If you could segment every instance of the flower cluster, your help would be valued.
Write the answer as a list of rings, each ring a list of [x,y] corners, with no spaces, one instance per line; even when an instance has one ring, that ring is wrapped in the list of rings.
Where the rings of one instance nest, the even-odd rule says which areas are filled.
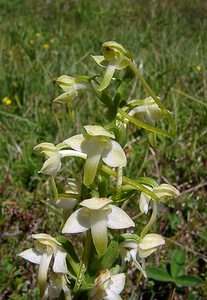
[[[156,251],[165,244],[165,240],[160,234],[152,232],[152,225],[156,222],[157,208],[160,201],[165,202],[169,198],[179,196],[179,191],[171,185],[163,183],[159,185],[156,181],[147,177],[142,178],[142,183],[139,183],[139,179],[131,179],[122,175],[122,169],[127,166],[127,159],[124,148],[127,135],[127,123],[131,122],[142,128],[146,129],[151,144],[155,146],[155,135],[160,134],[170,137],[169,133],[154,126],[162,119],[170,114],[164,107],[159,97],[155,96],[138,71],[130,53],[121,44],[111,41],[103,44],[103,55],[92,56],[93,60],[100,66],[107,69],[100,83],[95,76],[79,76],[75,77],[63,75],[56,80],[63,93],[53,101],[65,104],[74,101],[86,90],[95,94],[99,100],[107,106],[110,122],[104,126],[97,124],[83,126],[82,131],[75,135],[67,138],[56,145],[50,142],[43,142],[35,146],[34,150],[44,155],[44,162],[39,172],[50,176],[54,199],[53,203],[63,215],[61,230],[62,236],[55,238],[43,233],[31,235],[34,240],[34,247],[23,251],[19,256],[39,266],[38,273],[38,280],[41,299],[56,299],[63,294],[66,300],[72,299],[78,295],[88,296],[88,299],[98,300],[103,299],[108,300],[121,299],[120,294],[124,288],[127,270],[130,265],[134,265],[146,279],[147,275],[145,266],[147,257]],[[111,81],[119,80],[119,87],[122,80],[116,77],[115,70],[124,72],[123,80],[127,78],[129,70],[143,83],[150,96],[142,100],[135,99],[127,103],[126,99],[121,99],[120,88],[111,99],[104,90],[108,88]],[[68,179],[63,193],[59,193],[56,183],[56,177],[62,169],[62,165],[69,156],[83,159],[83,172],[81,183],[72,178]],[[132,195],[137,195],[139,192],[139,206],[141,213],[148,214],[152,205],[152,213],[148,223],[140,229],[131,217],[119,206]],[[71,234],[83,233],[84,238],[83,250],[74,248],[70,240]],[[128,230],[125,234],[116,230]]]

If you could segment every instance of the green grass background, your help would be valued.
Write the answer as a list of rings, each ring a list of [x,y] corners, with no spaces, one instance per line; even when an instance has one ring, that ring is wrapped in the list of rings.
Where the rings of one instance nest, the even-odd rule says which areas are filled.
[[[82,125],[95,122],[102,123],[103,117],[103,106],[87,94],[72,105],[75,109],[74,115],[65,107],[51,102],[60,93],[54,81],[61,75],[94,74],[98,70],[90,58],[90,54],[101,54],[101,46],[104,41],[115,40],[131,51],[136,62],[143,65],[143,76],[172,113],[178,130],[174,141],[162,137],[155,155],[148,147],[147,139],[141,135],[140,141],[131,145],[133,151],[128,158],[127,175],[133,178],[137,176],[153,176],[162,182],[170,182],[180,189],[181,197],[164,208],[160,216],[158,230],[168,238],[167,247],[160,257],[161,262],[166,263],[172,249],[185,247],[187,255],[186,269],[189,273],[206,278],[206,258],[205,254],[206,242],[206,194],[207,180],[206,175],[207,125],[207,41],[206,37],[207,27],[207,1],[197,0],[181,1],[121,0],[92,1],[86,0],[48,1],[38,0],[0,0],[0,117],[0,165],[1,241],[1,260],[0,299],[37,299],[35,268],[17,258],[16,254],[32,244],[27,238],[34,232],[45,232],[56,234],[61,220],[56,211],[47,200],[51,195],[48,178],[37,174],[42,164],[40,157],[33,153],[33,146],[42,141],[58,142],[78,132]],[[207,295],[204,286],[196,289],[187,288],[176,291],[174,299],[205,299]],[[64,170],[69,177],[77,177],[81,165],[72,159]],[[136,291],[136,285],[132,285],[127,299],[135,299],[140,291]],[[146,94],[139,83],[134,97],[142,97]],[[7,96],[12,100],[11,106],[3,104],[2,99]],[[166,290],[170,292],[172,287],[165,286]],[[134,209],[135,203],[128,207]],[[135,129],[131,127],[132,135]],[[153,285],[149,287],[153,292]]]

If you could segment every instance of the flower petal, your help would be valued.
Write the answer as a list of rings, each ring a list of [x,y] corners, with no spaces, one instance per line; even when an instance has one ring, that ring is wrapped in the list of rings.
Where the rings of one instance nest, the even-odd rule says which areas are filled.
[[[107,296],[106,296],[102,299],[107,300],[122,300],[122,298],[120,296],[109,289],[107,289]]]
[[[89,135],[94,136],[103,136],[111,138],[115,138],[114,134],[113,134],[108,131],[103,127],[99,125],[87,125],[85,126],[84,127],[84,128]]]
[[[50,262],[52,258],[52,254],[48,255],[47,253],[43,253],[42,256],[39,267],[38,274],[38,281],[40,289],[40,296],[41,298],[44,294],[46,286],[47,278],[47,274]]]
[[[103,162],[109,166],[113,167],[124,166],[122,167],[126,166],[126,157],[124,152],[121,146],[115,141],[111,140],[110,142],[110,146],[112,146],[108,149],[104,149],[102,157]]]
[[[35,249],[32,248],[28,249],[24,251],[17,255],[35,264],[40,264],[41,259],[42,255],[43,254],[41,254],[37,251],[36,250],[36,249]]]
[[[131,218],[120,208],[113,205],[109,205],[110,209],[111,207],[111,211],[107,216],[107,227],[111,228],[112,229],[121,229],[125,228],[134,227],[135,225]]]
[[[120,294],[124,288],[125,282],[126,277],[124,273],[120,273],[120,274],[115,275],[111,277],[112,283],[109,288],[112,291],[117,294]]]
[[[141,192],[139,203],[140,210],[141,212],[146,214],[148,211],[149,203],[151,199],[151,197],[145,193],[143,192]],[[147,187],[147,188],[151,190],[150,187]]]
[[[86,214],[84,214],[84,208],[79,208],[81,209],[76,210],[68,219],[65,224],[63,228],[62,233],[78,233],[87,231],[90,227],[90,223],[89,216]]]
[[[155,247],[150,249],[144,250],[140,248],[138,248],[138,254],[140,258],[145,258],[152,254],[154,252],[159,248],[157,247]]]
[[[101,209],[107,205],[112,202],[112,200],[105,198],[100,198],[92,197],[94,198],[87,199],[81,202],[80,205],[88,208],[92,210],[97,210]]]
[[[90,218],[91,226],[91,231],[93,242],[97,252],[99,255],[104,254],[105,250],[106,251],[108,243],[107,226],[106,216],[104,212],[100,211],[95,211],[91,214]]]
[[[93,140],[89,140],[82,145],[83,152],[87,153],[87,156],[84,168],[84,175],[83,182],[85,185],[89,185],[93,183],[97,170],[100,159],[103,151],[101,146],[98,142]]]
[[[179,194],[179,191],[174,187],[172,185],[166,184],[162,184],[159,186],[154,188],[153,191],[160,199],[167,197],[171,197],[180,195]]]
[[[107,64],[109,63],[105,60],[104,56],[100,55],[96,56],[91,55],[91,57],[98,65],[102,67],[106,67],[106,62]]]
[[[67,144],[69,147],[77,151],[82,152],[81,148],[81,144],[84,140],[84,138],[82,134],[78,134],[78,135],[73,136],[67,139],[62,142],[63,143]]]
[[[165,243],[165,242],[164,238],[160,235],[155,233],[153,233],[145,235],[141,242],[140,244],[139,242],[139,247],[144,250],[146,250],[166,244]]]
[[[53,267],[53,271],[56,273],[60,273],[67,274],[68,270],[67,271],[66,259],[67,253],[63,251],[59,250],[58,250],[55,255]]]
[[[109,62],[109,65],[108,65],[103,79],[99,87],[98,86],[98,91],[102,91],[107,88],[113,76],[116,69],[116,63],[114,64],[110,64]]]
[[[132,249],[131,251],[130,249],[130,254],[134,263],[134,265],[135,265],[137,269],[141,271],[145,278],[147,278],[147,275],[145,271],[137,260],[137,250],[139,249]]]
[[[61,154],[57,153],[57,154],[52,155],[50,158],[45,161],[40,171],[39,172],[39,173],[43,173],[47,175],[54,175],[60,170],[61,166],[61,162],[60,157],[61,159]]]

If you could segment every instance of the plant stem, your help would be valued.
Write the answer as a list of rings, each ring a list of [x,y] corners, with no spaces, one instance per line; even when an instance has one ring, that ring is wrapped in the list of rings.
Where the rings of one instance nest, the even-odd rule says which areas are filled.
[[[139,72],[136,66],[131,62],[129,65],[129,66],[137,78],[139,80],[140,80],[143,85],[145,89],[152,98],[153,98],[156,103],[160,108],[166,116],[172,129],[173,133],[175,133],[175,125],[173,120],[169,112],[165,107],[158,97],[155,94],[148,84]]]
[[[155,223],[157,215],[157,204],[155,200],[151,200],[153,201],[153,206],[152,210],[153,209],[151,217],[149,221],[143,229],[140,236],[142,237],[140,238],[144,238],[144,237],[148,232],[154,223]]]
[[[55,176],[51,176],[51,184],[54,197],[55,200],[59,199],[58,198],[58,192],[54,177]]]
[[[78,293],[77,292],[81,286],[83,281],[84,281],[84,275],[87,269],[90,255],[91,244],[92,242],[90,230],[89,232],[88,230],[85,242],[84,252],[83,253],[82,260],[76,281],[74,289],[74,293]]]

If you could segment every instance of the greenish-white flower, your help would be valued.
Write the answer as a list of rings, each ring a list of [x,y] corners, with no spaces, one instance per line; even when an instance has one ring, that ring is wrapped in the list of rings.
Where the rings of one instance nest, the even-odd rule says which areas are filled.
[[[138,242],[133,241],[129,241],[123,242],[120,244],[121,250],[120,248],[120,253],[124,261],[130,261],[132,260],[135,266],[141,271],[145,278],[147,277],[146,271],[145,270],[144,259],[150,255],[154,252],[161,246],[165,244],[165,240],[164,239],[161,235],[155,233],[151,233],[146,235]],[[142,265],[137,261],[141,259]]]
[[[83,153],[83,154],[87,155],[85,164],[84,169],[84,176],[83,181],[85,185],[90,185],[94,180],[100,160],[102,159],[105,164],[111,167],[122,167],[126,166],[126,157],[124,152],[121,146],[117,142],[113,140],[115,138],[114,135],[101,126],[95,125],[88,125],[84,127],[87,133],[83,134],[76,135],[63,141],[63,143],[68,145],[71,148],[75,150],[79,153]]]
[[[163,118],[165,115],[151,96],[146,98],[143,100],[132,100],[132,101],[128,103],[128,105],[133,106],[137,103],[139,104],[136,106],[131,110],[130,109],[129,115],[133,116],[136,115],[140,120],[145,121],[148,123],[153,124]]]
[[[39,173],[43,173],[47,175],[56,175],[61,168],[61,159],[64,157],[71,157],[69,156],[77,157],[86,158],[86,155],[84,153],[72,150],[61,150],[66,146],[62,143],[55,145],[51,143],[43,142],[34,147],[34,150],[40,151],[41,153],[45,155],[46,159]]]
[[[80,195],[80,187],[74,179],[70,178],[69,177],[67,184],[66,190],[65,193],[61,194],[58,194],[58,197],[55,203],[58,207],[63,209],[69,211],[73,209],[77,203],[77,199],[79,199]]]
[[[110,271],[108,269],[103,271],[102,271],[100,275],[96,278],[93,289],[91,291],[89,295],[89,299],[92,300],[121,300],[120,294],[124,288],[125,282],[126,277],[124,273],[116,274],[117,275],[112,275]]]
[[[106,88],[107,88],[114,74],[115,70],[121,70],[127,67],[132,60],[131,59],[129,52],[120,44],[116,42],[112,41],[108,41],[103,44],[103,56],[92,56],[96,63],[102,67],[106,67],[106,71],[103,79],[98,89],[98,91],[102,91]]]
[[[84,232],[90,229],[94,245],[98,254],[102,254],[107,250],[108,240],[107,227],[111,229],[122,229],[132,227],[136,226],[135,225],[131,218],[120,208],[116,206],[110,204],[112,201],[106,198],[97,198],[93,198],[84,200],[79,204],[84,207],[77,210],[69,217],[64,226],[62,232],[66,234],[73,233],[77,233]]]
[[[40,289],[40,293],[42,297],[45,292],[46,287],[48,270],[51,263],[51,266],[54,273],[67,274],[67,270],[66,259],[67,254],[64,250],[58,241],[47,234],[41,233],[39,234],[33,234],[31,238],[35,239],[34,244],[34,248],[27,249],[19,254],[19,256],[35,264],[39,265],[38,277],[38,281]]]
[[[164,201],[169,198],[173,197],[177,197],[179,195],[179,191],[176,188],[169,184],[162,184],[158,186],[151,188],[153,187],[145,186],[154,193],[160,200],[160,201]],[[150,196],[143,192],[142,192],[140,196],[139,202],[139,206],[142,213],[147,213],[148,211],[149,205],[151,198]]]
[[[88,86],[86,78],[82,76],[77,78],[65,75],[61,75],[57,80],[57,82],[62,89],[64,93],[60,95],[52,101],[56,102],[65,103],[66,103],[71,101],[77,97],[78,96],[78,92],[79,90],[83,90],[88,88]]]
[[[49,282],[46,287],[44,295],[42,298],[42,300],[51,299],[58,299],[58,298],[60,295],[61,291],[63,291],[65,298],[65,300],[71,300],[71,294],[70,290],[67,285],[68,281],[66,275],[64,274],[55,273],[51,271],[49,273]]]

